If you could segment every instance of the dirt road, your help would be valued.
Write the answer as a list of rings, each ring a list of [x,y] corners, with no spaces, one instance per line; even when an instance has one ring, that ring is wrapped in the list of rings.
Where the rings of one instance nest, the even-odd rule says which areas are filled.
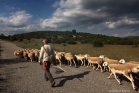
[[[1,47],[1,51],[0,49],[1,54],[0,59],[0,93],[138,93],[139,91],[134,91],[132,88],[131,82],[128,80],[124,78],[122,80],[122,85],[119,85],[117,81],[114,78],[114,77],[110,79],[107,78],[109,74],[108,72],[101,73],[99,69],[98,71],[92,70],[92,68],[91,67],[87,69],[86,67],[81,66],[77,68],[76,69],[73,65],[72,67],[66,66],[61,66],[68,72],[63,72],[60,70],[54,67],[51,68],[51,70],[52,74],[55,79],[56,83],[56,86],[53,88],[50,87],[50,82],[45,80],[43,76],[44,72],[41,66],[36,62],[30,63],[32,62],[24,62],[24,60],[22,59],[16,59],[14,55],[13,54],[14,51],[22,48],[20,48],[13,44],[8,42],[2,41],[0,41]],[[136,80],[137,83],[136,84],[139,89],[139,82],[137,81]]]

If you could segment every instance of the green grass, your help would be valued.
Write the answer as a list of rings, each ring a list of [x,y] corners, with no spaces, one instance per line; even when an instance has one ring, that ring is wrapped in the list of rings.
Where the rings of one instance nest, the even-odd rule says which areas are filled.
[[[92,56],[98,56],[103,54],[104,55],[109,58],[120,60],[120,59],[124,59],[128,62],[129,61],[139,61],[139,47],[135,48],[132,48],[132,46],[126,45],[104,45],[104,47],[101,47],[97,48],[92,46],[94,45],[90,44],[81,44],[77,43],[79,44],[73,45],[66,44],[66,46],[65,46],[62,44],[49,44],[52,45],[55,51],[59,51],[70,52],[73,54],[90,54]],[[41,49],[39,48],[43,45],[42,40],[43,39],[34,39],[26,40],[26,39],[22,41],[24,42],[17,42],[17,41],[13,43],[17,44],[17,46],[24,48],[34,48]]]

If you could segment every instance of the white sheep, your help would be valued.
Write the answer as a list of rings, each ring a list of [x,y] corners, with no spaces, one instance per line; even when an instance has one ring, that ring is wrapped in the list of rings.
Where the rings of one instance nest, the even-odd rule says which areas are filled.
[[[80,55],[74,55],[78,62],[78,64],[81,60],[81,66],[84,65],[85,67],[85,59],[84,55],[78,54]]]
[[[72,63],[73,61],[76,68],[76,63],[74,59],[74,56],[70,53],[65,53],[64,56],[65,58],[68,62],[71,67]]]
[[[103,61],[104,55],[103,56],[101,55],[98,57],[88,57],[86,54],[85,57],[88,62],[88,66],[87,67],[91,64],[95,64],[99,65],[98,66],[96,70],[98,70],[100,67],[102,73],[103,71],[102,65]],[[94,69],[94,65],[93,65],[93,69]]]
[[[112,73],[119,84],[123,84],[120,82],[120,79],[119,81],[116,75],[117,74],[121,74],[125,76],[125,77],[131,81],[133,89],[136,89],[136,87],[134,83],[134,79],[133,78],[132,73],[139,73],[139,65],[135,64],[126,65],[125,63],[125,65],[121,64],[107,64],[109,63],[106,64],[106,61],[105,64],[105,65],[108,65],[108,68],[109,66],[111,72],[108,78],[110,78],[112,75]]]
[[[119,60],[119,61],[114,59],[110,59],[106,57],[103,59],[103,63],[104,71],[106,71],[106,68],[108,72],[109,70],[109,69],[107,65],[104,65],[108,63],[109,64],[126,64],[124,62],[126,61],[123,59]]]
[[[56,56],[55,54],[57,61],[58,59],[58,61],[61,67],[62,62],[62,58],[64,57],[64,52],[55,52]]]
[[[23,50],[21,49],[14,51],[14,55],[18,58],[22,58],[23,56]]]

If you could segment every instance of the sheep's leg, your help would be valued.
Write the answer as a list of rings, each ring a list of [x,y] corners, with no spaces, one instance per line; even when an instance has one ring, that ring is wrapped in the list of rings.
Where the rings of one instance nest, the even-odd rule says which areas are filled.
[[[109,71],[109,68],[106,66],[105,65],[103,71]]]
[[[100,65],[101,72],[103,72],[102,66]]]
[[[82,61],[84,67],[85,65],[85,64],[83,60]]]
[[[67,61],[66,59],[68,66],[70,64],[68,59]]]
[[[30,58],[31,63],[32,62],[32,58]]]
[[[110,77],[111,77],[113,73],[111,72],[108,78],[110,79]]]
[[[116,80],[117,80],[120,85],[123,84],[119,81],[121,80],[118,80],[118,79],[115,73],[114,72],[114,76]]]
[[[72,61],[70,59],[69,63],[70,61],[70,67],[72,65]]]
[[[76,68],[76,63],[73,59],[73,61],[75,65]]]
[[[85,67],[86,65],[86,61],[82,59],[84,64]]]
[[[102,66],[104,67],[103,71],[106,71],[106,66]]]
[[[99,63],[98,66],[96,70],[98,70],[100,67],[102,73],[103,71],[102,67]]]
[[[81,61],[80,59],[81,63],[81,67],[83,64],[82,59]]]
[[[93,63],[92,67],[93,65],[93,70],[95,70],[95,67]]]
[[[109,66],[108,65],[107,69],[108,67],[109,73],[111,70]]]
[[[130,79],[131,77],[132,81],[134,81],[133,76],[134,75],[130,74]]]
[[[62,63],[59,58],[59,60],[58,60],[61,67]]]
[[[25,61],[27,61],[27,57],[24,57]]]
[[[90,64],[90,62],[88,62],[87,69]]]
[[[98,63],[98,66],[96,70],[98,70],[100,66]]]
[[[131,73],[130,76],[130,77],[127,75],[124,76],[126,77],[131,81],[133,89],[134,89],[138,88],[135,86],[133,78],[129,78],[132,77],[133,77]]]
[[[110,72],[110,71],[109,67],[106,67],[106,71]]]
[[[109,80],[112,74],[113,74],[115,78],[121,86],[122,83],[117,79],[117,78],[116,74],[113,72],[111,72],[109,78],[108,76]]]
[[[80,65],[79,59],[78,61],[77,59],[77,64]]]
[[[92,65],[91,62],[90,64],[89,62],[91,68]]]

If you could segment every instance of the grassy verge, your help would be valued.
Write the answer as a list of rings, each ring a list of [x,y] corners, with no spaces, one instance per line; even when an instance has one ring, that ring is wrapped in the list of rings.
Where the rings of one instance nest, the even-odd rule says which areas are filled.
[[[79,44],[73,45],[65,44],[67,45],[59,44],[49,44],[52,45],[55,51],[60,51],[71,52],[73,54],[90,54],[92,56],[98,56],[103,54],[104,55],[108,57],[109,58],[115,59],[119,60],[123,58],[124,59],[127,61],[139,61],[139,50],[138,46],[137,48],[132,48],[132,46],[126,45],[106,45],[103,47],[97,48],[92,46],[94,45],[90,44]],[[40,49],[40,47],[41,47],[43,43],[42,44],[42,39],[34,39],[26,40],[26,39],[22,41],[24,42],[13,42],[18,46],[24,48],[35,48]]]

